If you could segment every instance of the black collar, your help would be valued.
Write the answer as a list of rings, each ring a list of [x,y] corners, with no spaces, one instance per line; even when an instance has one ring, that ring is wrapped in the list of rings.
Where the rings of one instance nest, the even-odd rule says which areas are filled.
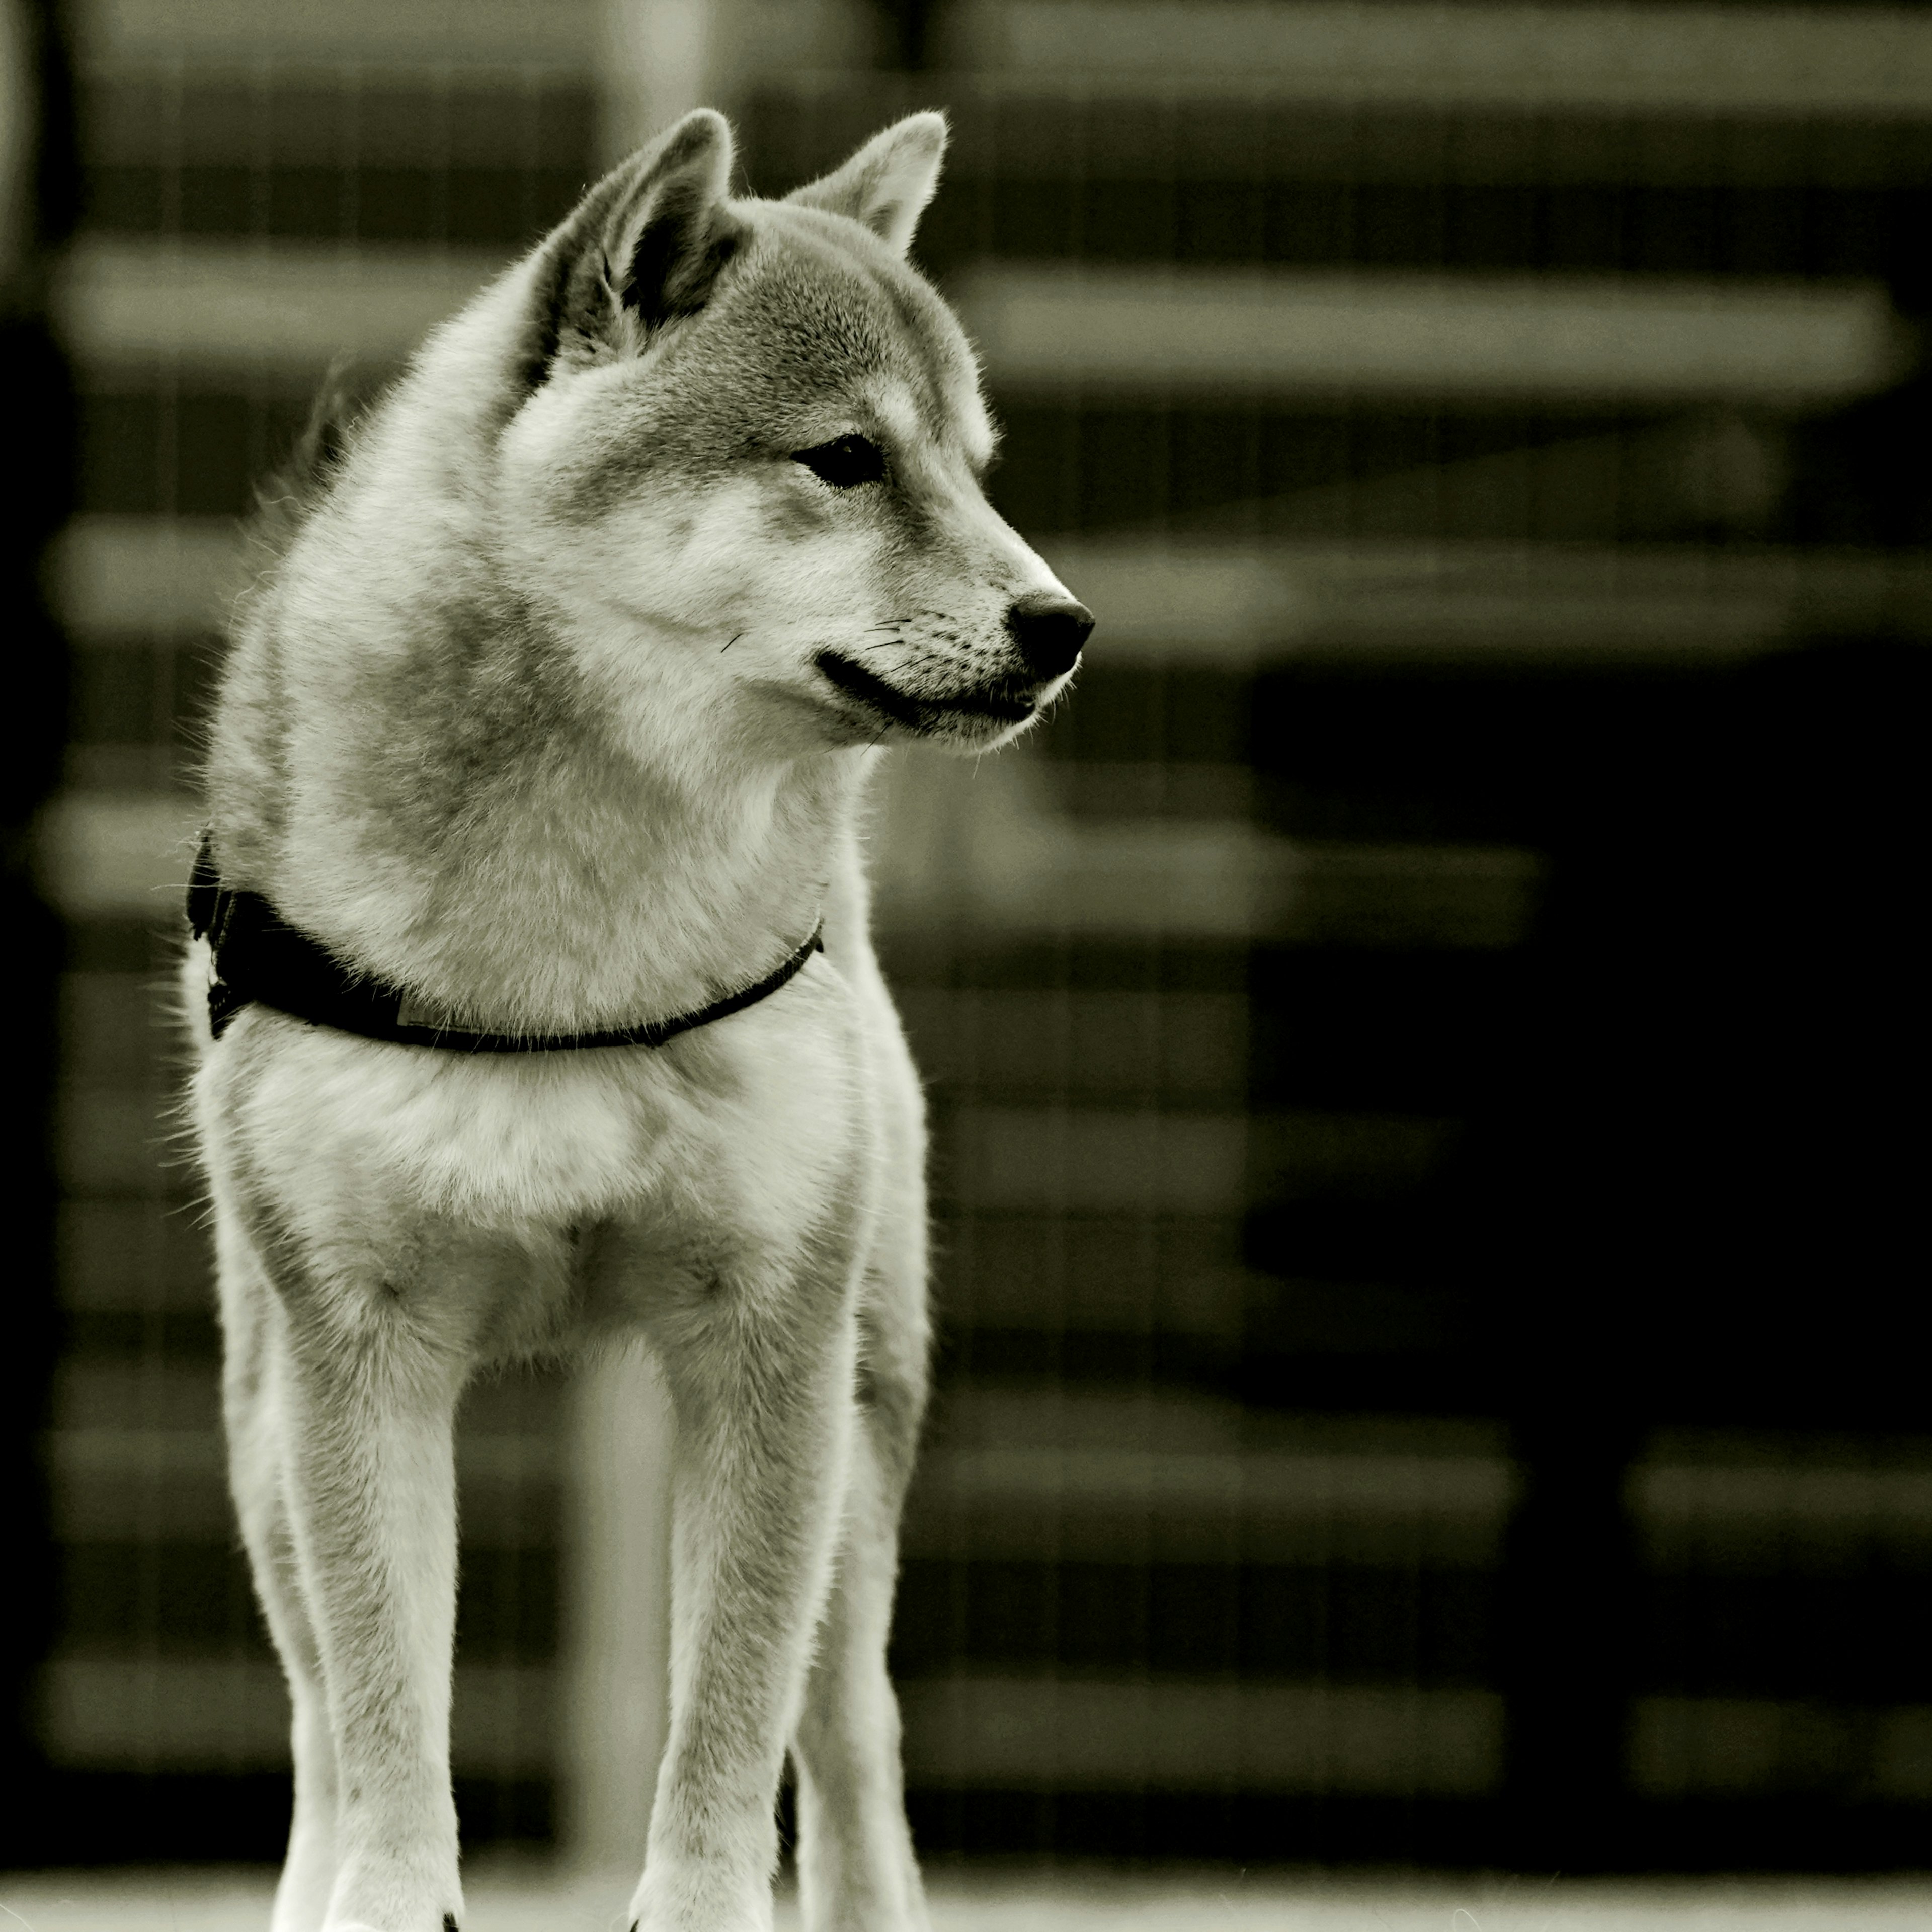
[[[243,1006],[256,1002],[304,1021],[380,1041],[474,1053],[532,1052],[627,1046],[656,1047],[680,1034],[747,1009],[782,988],[822,949],[822,925],[778,967],[762,980],[694,1012],[620,1029],[563,1035],[501,1034],[405,1022],[401,1017],[410,995],[393,984],[358,975],[338,962],[313,939],[284,922],[267,898],[221,884],[208,836],[203,836],[188,895],[187,913],[194,937],[209,939],[214,971],[208,994],[212,1030],[218,1039]]]

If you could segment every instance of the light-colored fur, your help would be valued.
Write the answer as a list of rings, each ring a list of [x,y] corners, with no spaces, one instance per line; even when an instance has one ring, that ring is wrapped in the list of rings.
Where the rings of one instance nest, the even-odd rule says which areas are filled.
[[[769,1927],[777,1789],[788,1749],[796,1764],[804,1906],[811,1926],[898,1932],[926,1924],[902,1799],[896,1710],[884,1666],[899,1510],[922,1408],[927,1339],[922,1096],[868,940],[860,814],[867,772],[884,739],[917,735],[970,750],[999,742],[1064,680],[1028,670],[1006,624],[1015,599],[1067,596],[980,491],[992,439],[964,338],[902,254],[938,178],[944,123],[915,116],[784,203],[728,200],[728,128],[700,110],[592,190],[571,219],[433,338],[320,482],[238,618],[211,738],[207,804],[218,866],[356,968],[398,983],[447,1024],[565,1034],[690,1011],[767,973],[824,919],[826,951],[770,999],[656,1048],[482,1055],[370,1042],[251,1005],[213,1042],[202,1010],[206,950],[191,947],[183,981],[200,1047],[191,1104],[214,1201],[233,1486],[248,1549],[294,1700],[295,1814],[273,1932],[436,1932],[462,1912],[447,1744],[456,1547],[451,1429],[459,1395],[478,1370],[642,1332],[661,1363],[675,1409],[672,1721],[632,1919],[649,1932]],[[881,479],[835,486],[795,455],[856,434],[884,451]],[[853,664],[897,695],[868,704]]]

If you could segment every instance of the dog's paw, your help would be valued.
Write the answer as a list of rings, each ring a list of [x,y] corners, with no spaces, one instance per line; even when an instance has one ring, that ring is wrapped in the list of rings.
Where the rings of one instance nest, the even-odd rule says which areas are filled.
[[[381,1928],[371,1926],[362,1921],[330,1922],[324,1928],[324,1932],[381,1932]],[[441,1932],[460,1932],[454,1914],[444,1913],[441,1920]]]
[[[736,1886],[720,1886],[715,1874],[698,1868],[682,1875],[662,1865],[648,1874],[632,1901],[627,1918],[628,1932],[772,1932],[772,1906],[769,1882],[760,1877]]]

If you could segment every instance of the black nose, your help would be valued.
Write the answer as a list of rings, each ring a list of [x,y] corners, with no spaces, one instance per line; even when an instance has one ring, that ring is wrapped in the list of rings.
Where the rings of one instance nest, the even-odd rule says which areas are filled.
[[[1017,599],[1007,614],[1006,626],[1030,671],[1042,680],[1058,676],[1072,668],[1096,622],[1084,605],[1055,593],[1037,591]]]

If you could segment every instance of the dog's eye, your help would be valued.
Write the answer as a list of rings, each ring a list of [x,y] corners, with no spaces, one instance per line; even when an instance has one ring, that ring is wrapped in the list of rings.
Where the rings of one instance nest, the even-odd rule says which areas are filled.
[[[884,452],[875,443],[858,434],[848,434],[821,446],[796,452],[793,460],[803,465],[827,484],[843,489],[880,480],[885,472]]]

